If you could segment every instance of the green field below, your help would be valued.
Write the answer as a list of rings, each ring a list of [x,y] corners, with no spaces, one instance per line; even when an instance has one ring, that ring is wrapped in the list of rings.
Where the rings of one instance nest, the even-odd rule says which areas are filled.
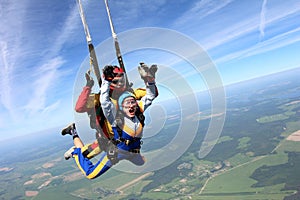
[[[287,152],[300,152],[300,143],[298,142],[283,140],[278,146],[274,154],[270,154],[263,156],[257,157],[241,165],[225,171],[220,173],[209,179],[207,184],[201,194],[197,199],[218,199],[221,195],[223,200],[224,199],[283,199],[284,197],[295,193],[297,191],[291,190],[285,190],[285,184],[276,184],[268,186],[257,187],[253,186],[258,182],[250,177],[256,169],[262,167],[266,168],[274,166],[282,166],[287,163],[289,158]],[[269,176],[270,180],[281,178],[274,176],[270,177]]]

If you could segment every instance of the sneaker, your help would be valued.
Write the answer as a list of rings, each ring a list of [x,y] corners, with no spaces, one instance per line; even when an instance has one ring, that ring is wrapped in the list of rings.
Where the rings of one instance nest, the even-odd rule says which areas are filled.
[[[67,160],[72,157],[73,157],[72,154],[76,147],[74,146],[72,146],[69,150],[64,153],[64,157],[66,161]]]
[[[61,133],[63,136],[67,134],[72,135],[73,135],[74,131],[76,131],[75,123],[72,123],[66,127],[63,129],[62,129]]]

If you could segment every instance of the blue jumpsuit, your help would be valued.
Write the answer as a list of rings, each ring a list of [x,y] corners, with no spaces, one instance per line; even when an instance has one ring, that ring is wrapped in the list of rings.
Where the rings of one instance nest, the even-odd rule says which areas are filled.
[[[141,140],[143,133],[143,127],[138,118],[136,116],[133,118],[124,117],[124,126],[121,135],[122,139],[129,141],[129,144],[121,141],[121,142],[117,144],[118,152],[118,160],[122,160],[126,159],[136,165],[142,165],[146,162],[144,158],[139,152],[141,145]],[[94,165],[89,159],[85,158],[81,152],[81,148],[76,148],[72,154],[74,159],[76,163],[79,168],[87,178],[92,179],[98,177],[104,173],[114,165],[111,162],[108,158],[106,152],[101,152],[99,161]],[[109,94],[109,90],[110,82],[105,80],[102,82],[100,100],[103,111],[105,116],[112,126],[114,133],[115,139],[119,139],[119,134],[116,127],[116,123],[115,119],[117,110],[115,105],[110,99]],[[146,88],[146,94],[138,103],[139,106],[142,112],[148,108],[152,103],[158,94],[155,84],[148,84]]]

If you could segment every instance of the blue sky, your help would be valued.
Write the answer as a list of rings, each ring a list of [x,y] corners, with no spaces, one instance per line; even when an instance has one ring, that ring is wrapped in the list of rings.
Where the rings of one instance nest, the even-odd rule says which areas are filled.
[[[50,128],[64,125],[74,120],[73,90],[76,77],[81,64],[88,54],[85,36],[75,0],[55,0],[42,2],[35,0],[0,0],[0,97],[0,140]],[[208,54],[216,66],[222,80],[225,85],[277,72],[299,67],[300,63],[299,51],[300,47],[300,0],[189,0],[154,0],[150,1],[142,0],[110,0],[109,3],[116,32],[120,33],[137,28],[150,27],[166,28],[180,33],[187,36],[199,44]],[[109,25],[103,0],[83,0],[83,6],[92,37],[95,46],[111,37]],[[106,63],[100,63],[101,67]]]

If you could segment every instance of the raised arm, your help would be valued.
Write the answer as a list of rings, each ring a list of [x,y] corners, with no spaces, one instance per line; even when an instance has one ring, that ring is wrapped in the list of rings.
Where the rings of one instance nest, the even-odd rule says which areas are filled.
[[[91,76],[87,73],[86,72],[85,77],[87,82],[85,87],[83,87],[83,89],[76,102],[75,109],[75,111],[79,113],[88,112],[91,108],[88,108],[87,103],[88,105],[89,95],[91,94],[91,90],[94,84],[94,82]],[[94,106],[92,108],[93,108]]]
[[[111,125],[113,125],[115,120],[116,112],[116,108],[112,101],[111,102],[109,91],[110,93],[110,84],[114,77],[114,72],[113,74],[114,67],[112,66],[105,66],[103,70],[103,73],[104,79],[102,82],[101,88],[100,91],[100,99],[101,105],[104,115]]]
[[[101,105],[104,115],[112,126],[115,120],[116,112],[116,108],[115,106],[110,99],[109,93],[110,87],[111,82],[107,81],[108,80],[103,80],[102,83],[101,88],[100,99]]]
[[[157,70],[157,65],[151,65],[150,69],[147,65],[143,64],[145,63],[140,63],[141,66],[138,67],[138,70],[140,74],[142,79],[144,80],[146,87],[146,95],[143,97],[139,103],[139,106],[143,111],[147,109],[152,103],[154,99],[158,96],[158,92],[155,81],[155,74]]]

